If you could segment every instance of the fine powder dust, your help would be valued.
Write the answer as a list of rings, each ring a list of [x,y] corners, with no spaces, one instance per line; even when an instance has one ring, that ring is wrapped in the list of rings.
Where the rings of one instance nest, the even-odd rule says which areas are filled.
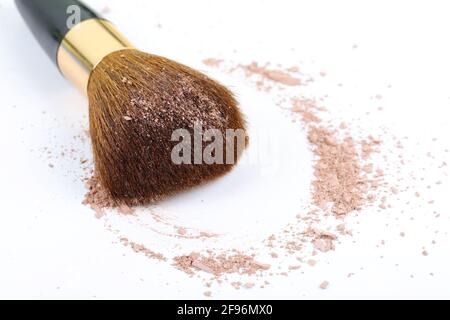
[[[199,248],[198,252],[188,252],[184,255],[171,257],[169,252],[156,252],[123,236],[119,237],[120,243],[145,256],[168,264],[191,276],[195,275],[201,278],[208,290],[203,293],[207,298],[213,295],[211,287],[214,281],[219,284],[226,283],[237,289],[265,288],[272,276],[287,276],[306,266],[314,267],[317,262],[314,256],[336,249],[336,243],[340,237],[353,235],[347,227],[344,219],[350,214],[369,206],[376,206],[382,209],[387,207],[386,190],[392,190],[387,194],[393,194],[396,189],[385,182],[382,168],[377,168],[371,159],[374,153],[379,153],[384,142],[369,135],[361,138],[352,136],[350,126],[343,122],[336,125],[320,99],[302,96],[297,94],[296,88],[308,85],[314,79],[301,73],[298,67],[279,69],[253,62],[247,65],[230,63],[220,59],[210,58],[203,61],[205,65],[236,77],[241,77],[264,94],[269,94],[283,110],[288,109],[291,119],[304,128],[312,152],[315,158],[313,163],[314,177],[311,187],[310,204],[307,208],[298,208],[302,213],[292,217],[292,222],[279,234],[268,235],[262,244],[256,245],[250,249],[241,250],[221,248],[214,250],[203,250]],[[105,219],[109,208],[116,207],[115,203],[101,185],[96,177],[92,175],[86,183],[88,190],[83,204],[91,206],[97,218]],[[175,226],[175,236],[189,239],[187,227]],[[117,214],[134,215],[134,209],[123,205],[117,209]],[[330,226],[322,224],[322,220],[331,218],[336,222]],[[234,282],[228,278],[229,274],[246,279]],[[207,242],[211,235],[204,233],[198,237]],[[325,281],[317,286],[327,290],[329,283]],[[289,260],[279,258],[280,256],[292,258]],[[321,71],[320,76],[326,76]]]

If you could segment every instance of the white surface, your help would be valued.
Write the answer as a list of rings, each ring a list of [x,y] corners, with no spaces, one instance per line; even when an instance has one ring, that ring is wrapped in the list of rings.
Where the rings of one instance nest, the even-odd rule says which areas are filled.
[[[393,208],[380,213],[369,209],[350,219],[355,236],[344,239],[334,252],[320,256],[318,265],[289,276],[274,278],[266,289],[236,290],[227,285],[212,288],[214,298],[450,298],[450,243],[449,239],[450,215],[448,170],[437,169],[442,162],[449,162],[450,46],[447,39],[450,26],[446,1],[214,1],[87,1],[96,9],[111,8],[107,15],[140,49],[169,57],[208,72],[236,90],[253,129],[267,137],[283,136],[298,130],[297,149],[287,148],[287,155],[279,160],[272,151],[269,158],[274,166],[240,166],[230,175],[208,186],[170,200],[162,205],[183,222],[198,227],[238,234],[247,233],[245,240],[250,243],[270,230],[277,230],[297,213],[304,201],[311,177],[311,156],[306,146],[304,133],[276,112],[277,108],[260,94],[237,79],[206,68],[201,61],[212,56],[238,62],[256,61],[298,65],[308,72],[326,71],[328,75],[320,84],[304,90],[316,90],[318,95],[330,94],[331,100],[327,105],[332,116],[354,124],[375,135],[384,127],[390,136],[410,137],[404,141],[407,161],[404,170],[390,178],[408,191],[389,201]],[[79,157],[89,157],[89,145],[77,137],[87,128],[86,101],[58,73],[33,39],[15,9],[12,1],[0,0],[0,142],[2,153],[0,159],[0,298],[203,298],[204,286],[198,279],[189,277],[166,264],[154,262],[117,244],[116,236],[104,228],[102,220],[95,219],[91,210],[81,204],[85,191]],[[75,156],[55,157],[55,152],[76,149]],[[329,290],[318,290],[318,284],[325,280],[330,282]],[[229,214],[240,215],[245,221],[237,225]],[[383,94],[381,102],[369,99],[376,94]],[[272,130],[262,131],[273,118]],[[298,158],[298,163],[285,162],[277,162]],[[422,198],[413,197],[416,190],[421,192]],[[426,257],[422,256],[423,246],[430,254]],[[259,229],[247,227],[251,223],[257,223]],[[47,156],[45,146],[54,152]],[[380,105],[384,112],[374,112]],[[348,273],[356,273],[349,280]],[[193,247],[202,245],[193,241]]]

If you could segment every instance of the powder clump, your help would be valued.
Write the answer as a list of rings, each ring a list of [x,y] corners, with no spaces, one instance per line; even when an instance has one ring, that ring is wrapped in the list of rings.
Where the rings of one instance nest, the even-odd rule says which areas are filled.
[[[284,71],[280,70],[270,69],[266,66],[259,66],[257,62],[252,62],[251,64],[238,66],[245,71],[248,75],[252,75],[256,74],[260,75],[264,79],[269,80],[273,82],[279,83],[283,85],[290,86],[298,86],[302,84],[301,80],[295,77]]]
[[[313,183],[313,198],[314,204],[323,209],[328,203],[332,204],[332,212],[337,215],[344,215],[352,211],[360,209],[364,203],[364,199],[363,194],[367,192],[369,188],[369,180],[361,174],[362,171],[354,140],[350,137],[346,137],[342,141],[338,141],[332,131],[326,128],[313,126],[309,129],[308,138],[313,147],[313,152],[318,158],[316,161],[314,173],[316,179]]]
[[[328,288],[329,284],[329,282],[327,281],[325,281],[321,283],[319,287],[320,287],[320,289],[324,290]]]
[[[259,271],[269,270],[270,265],[260,263],[255,261],[253,257],[238,252],[236,253],[227,255],[223,253],[218,255],[212,254],[204,255],[194,252],[186,256],[179,256],[174,258],[174,265],[179,269],[189,274],[194,274],[196,270],[200,270],[218,276],[231,273],[235,273],[252,275]]]

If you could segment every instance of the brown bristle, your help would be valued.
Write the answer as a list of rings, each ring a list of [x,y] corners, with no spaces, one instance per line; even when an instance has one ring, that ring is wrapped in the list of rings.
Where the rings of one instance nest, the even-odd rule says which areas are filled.
[[[92,72],[88,86],[90,125],[95,165],[95,172],[101,183],[118,203],[123,202],[129,204],[145,204],[200,184],[222,175],[232,169],[233,164],[174,164],[171,158],[172,148],[180,142],[170,140],[175,129],[186,129],[192,134],[195,121],[200,121],[204,129],[219,129],[223,136],[224,149],[226,149],[225,133],[227,129],[245,129],[245,123],[232,93],[220,84],[199,72],[171,60],[132,49],[128,49],[112,53],[104,58]],[[235,155],[237,160],[241,151],[235,146]],[[194,148],[192,148],[192,159],[194,159]],[[209,143],[202,142],[203,146]]]

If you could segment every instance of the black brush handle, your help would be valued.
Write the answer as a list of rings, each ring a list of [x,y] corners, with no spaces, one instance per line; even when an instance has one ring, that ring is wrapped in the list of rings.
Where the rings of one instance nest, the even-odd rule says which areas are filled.
[[[35,37],[51,59],[56,63],[57,53],[60,44],[66,34],[74,24],[93,18],[100,18],[97,14],[80,1],[74,0],[15,0],[17,8]]]

